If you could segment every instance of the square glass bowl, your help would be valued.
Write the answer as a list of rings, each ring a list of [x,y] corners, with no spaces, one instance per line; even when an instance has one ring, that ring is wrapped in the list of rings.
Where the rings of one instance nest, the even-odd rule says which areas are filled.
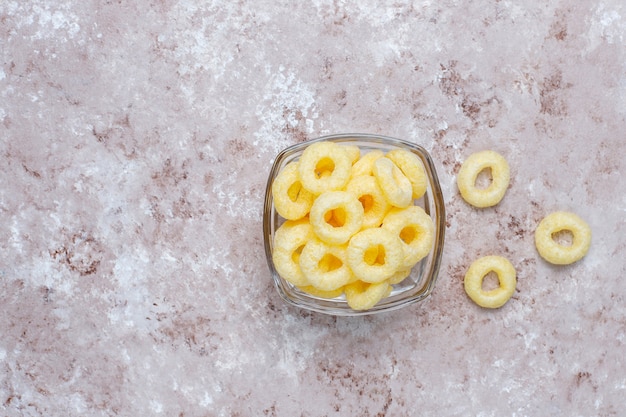
[[[325,136],[290,146],[278,154],[270,171],[267,183],[264,204],[263,223],[264,243],[267,261],[276,289],[283,300],[293,306],[326,314],[342,316],[353,316],[373,314],[398,309],[420,301],[429,296],[433,290],[437,279],[444,244],[445,216],[444,203],[439,181],[430,155],[423,147],[400,139],[370,134],[339,134]],[[380,150],[386,152],[399,148],[407,150],[416,155],[421,161],[429,183],[425,195],[413,203],[424,209],[432,218],[435,228],[434,244],[430,253],[413,267],[410,275],[400,283],[393,285],[392,293],[370,309],[361,311],[354,310],[349,307],[344,295],[332,299],[320,298],[304,292],[279,276],[274,266],[272,258],[274,235],[284,220],[275,210],[271,191],[272,183],[280,171],[288,164],[299,159],[306,147],[318,141],[330,141],[345,145],[355,145],[359,147],[362,155],[373,150]]]

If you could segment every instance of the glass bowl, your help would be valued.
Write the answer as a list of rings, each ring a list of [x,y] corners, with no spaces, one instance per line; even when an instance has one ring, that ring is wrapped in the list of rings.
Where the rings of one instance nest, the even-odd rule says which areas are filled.
[[[404,140],[372,134],[338,134],[325,136],[290,146],[278,154],[270,171],[267,183],[264,204],[263,223],[264,243],[267,261],[276,289],[283,300],[293,306],[326,314],[342,316],[354,316],[372,314],[399,309],[425,299],[433,291],[437,278],[444,244],[445,216],[444,203],[439,181],[431,158],[426,150],[422,147]],[[373,150],[381,150],[385,152],[400,148],[410,151],[420,159],[428,179],[427,190],[423,197],[413,203],[423,208],[432,218],[435,228],[434,244],[430,253],[413,267],[409,276],[400,283],[394,285],[390,295],[368,310],[354,310],[349,307],[344,295],[331,299],[317,297],[302,291],[284,279],[277,273],[272,260],[274,233],[285,220],[275,211],[271,190],[272,183],[278,174],[288,163],[298,160],[306,147],[318,141],[330,141],[346,145],[355,145],[359,147],[362,155]]]

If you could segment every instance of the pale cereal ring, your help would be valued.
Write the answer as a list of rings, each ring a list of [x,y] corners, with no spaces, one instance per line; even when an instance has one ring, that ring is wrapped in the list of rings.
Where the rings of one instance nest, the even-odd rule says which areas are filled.
[[[515,291],[516,283],[516,271],[512,264],[505,258],[498,256],[486,256],[473,262],[466,273],[464,280],[464,288],[469,297],[477,304],[482,307],[489,308],[498,308],[505,304],[511,297]],[[488,273],[493,271],[497,275],[499,282],[499,287],[491,290],[482,290],[483,280]]]
[[[316,235],[323,241],[329,244],[342,244],[348,241],[350,237],[360,230],[363,223],[364,213],[363,207],[357,198],[353,195],[345,191],[331,191],[323,193],[316,198],[310,210],[310,222]]]
[[[411,268],[407,268],[409,269],[400,270],[395,273],[387,280],[391,286],[392,285],[398,284],[400,283],[409,276],[411,272]]]
[[[274,247],[272,255],[274,265],[278,274],[287,281],[296,286],[305,286],[310,284],[302,272],[299,263],[299,258],[302,250],[307,242],[315,237],[311,226],[306,219],[297,221],[287,221],[276,230],[274,237]]]
[[[368,175],[372,175],[372,168],[375,161],[380,158],[384,156],[384,152],[380,150],[374,150],[367,153],[361,157],[358,161],[353,164],[352,169],[351,176],[354,177]]]
[[[394,206],[401,208],[408,207],[412,201],[412,187],[410,181],[394,163],[389,159],[385,157],[380,157],[374,163],[372,169],[372,173],[377,180],[387,201]]]
[[[386,157],[392,161],[404,174],[409,180],[412,186],[412,199],[420,199],[424,194],[426,190],[428,181],[422,164],[418,156],[411,152],[405,149],[395,149],[387,153]]]
[[[300,290],[306,293],[315,297],[329,299],[335,298],[340,296],[344,291],[344,287],[341,287],[334,290],[328,291],[324,291],[317,288],[311,285],[299,287]]]
[[[299,162],[298,169],[302,185],[308,190],[314,194],[318,195],[323,192],[342,189],[347,183],[350,177],[352,165],[349,154],[344,147],[332,142],[324,141],[320,142],[316,142],[308,146],[303,152]]]
[[[299,258],[300,268],[310,284],[316,288],[323,291],[332,291],[340,288],[353,280],[353,275],[346,262],[346,250],[345,246],[329,245],[317,239],[313,238],[307,242],[302,251]]]
[[[279,173],[272,184],[272,195],[276,211],[284,218],[290,220],[296,220],[305,216],[309,211],[315,197],[312,193],[303,188],[299,176],[297,162],[291,162],[284,167]]]
[[[390,207],[390,205],[384,196],[376,179],[372,176],[358,176],[352,178],[348,183],[345,190],[359,200],[364,210],[364,215],[362,227],[364,229],[372,227],[379,227]]]
[[[550,214],[543,219],[539,224],[535,232],[535,245],[541,257],[552,264],[565,265],[573,263],[583,258],[587,253],[591,243],[591,237],[592,233],[588,224],[581,218],[575,214],[570,212],[558,211]],[[561,244],[554,240],[554,235],[563,231],[569,231],[573,238],[571,245]]]
[[[379,283],[368,283],[361,281],[356,281],[345,286],[344,291],[348,305],[354,310],[366,310],[371,308],[381,300],[389,295],[392,289],[388,282],[384,281]]]
[[[356,145],[342,145],[346,151],[350,160],[351,164],[353,164],[357,162],[360,158],[360,148]]]
[[[473,206],[481,208],[493,206],[499,203],[502,199],[508,187],[510,178],[510,170],[506,159],[496,152],[489,150],[485,150],[471,155],[465,160],[461,167],[457,177],[457,184],[460,192],[465,201]],[[492,178],[491,184],[486,188],[483,189],[476,186],[476,181],[479,173],[486,169],[490,169]]]
[[[435,229],[434,224],[429,215],[425,213],[424,209],[418,206],[410,206],[404,209],[399,209],[395,208],[390,210],[383,220],[382,227],[400,238],[403,248],[404,254],[403,263],[400,268],[411,268],[431,251],[434,240]]]
[[[352,271],[357,278],[365,282],[374,283],[385,281],[403,266],[404,253],[401,240],[398,236],[393,234],[387,230],[380,228],[371,228],[362,230],[353,236],[350,240],[347,251],[347,262]]]

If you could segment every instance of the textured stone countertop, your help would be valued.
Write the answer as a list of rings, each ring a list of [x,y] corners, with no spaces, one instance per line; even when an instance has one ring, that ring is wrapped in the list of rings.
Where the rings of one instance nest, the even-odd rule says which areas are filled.
[[[584,1],[308,1],[58,1],[3,0],[0,4],[0,416],[623,416],[626,393],[626,181],[626,6],[622,0]],[[340,318],[293,309],[282,302],[273,286],[264,253],[261,224],[266,178],[276,153],[288,145],[327,134],[346,132],[378,133],[419,143],[431,153],[441,182],[447,209],[446,243],[437,287],[428,300],[398,311],[367,317]],[[532,234],[540,219],[554,210],[573,210],[593,228],[592,248],[583,260],[567,267],[550,266],[537,255]],[[494,149],[509,159],[512,181],[502,203],[491,209],[473,209],[460,198],[455,180],[461,163],[472,151]],[[473,259],[490,254],[505,255],[517,268],[518,284],[513,298],[500,310],[481,309],[464,294],[463,275]]]

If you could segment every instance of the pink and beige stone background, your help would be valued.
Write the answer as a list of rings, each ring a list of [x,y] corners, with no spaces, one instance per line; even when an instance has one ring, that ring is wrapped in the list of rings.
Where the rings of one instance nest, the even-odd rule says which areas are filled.
[[[623,1],[304,1],[30,1],[2,0],[0,12],[0,416],[620,416],[626,402],[626,181],[626,6]],[[427,301],[396,312],[360,318],[336,318],[286,307],[274,290],[264,255],[261,224],[266,177],[276,153],[288,145],[328,133],[367,132],[399,137],[423,145],[435,160],[447,208],[446,244],[437,288]],[[587,257],[572,266],[556,267],[545,263],[534,250],[533,231],[541,217],[554,210],[572,210],[587,220],[595,234]],[[512,183],[502,203],[492,209],[476,210],[461,201],[455,183],[460,164],[472,151],[495,149],[510,160]],[[507,256],[519,272],[517,292],[503,308],[491,311],[477,307],[464,295],[463,274],[473,260],[488,253]]]

